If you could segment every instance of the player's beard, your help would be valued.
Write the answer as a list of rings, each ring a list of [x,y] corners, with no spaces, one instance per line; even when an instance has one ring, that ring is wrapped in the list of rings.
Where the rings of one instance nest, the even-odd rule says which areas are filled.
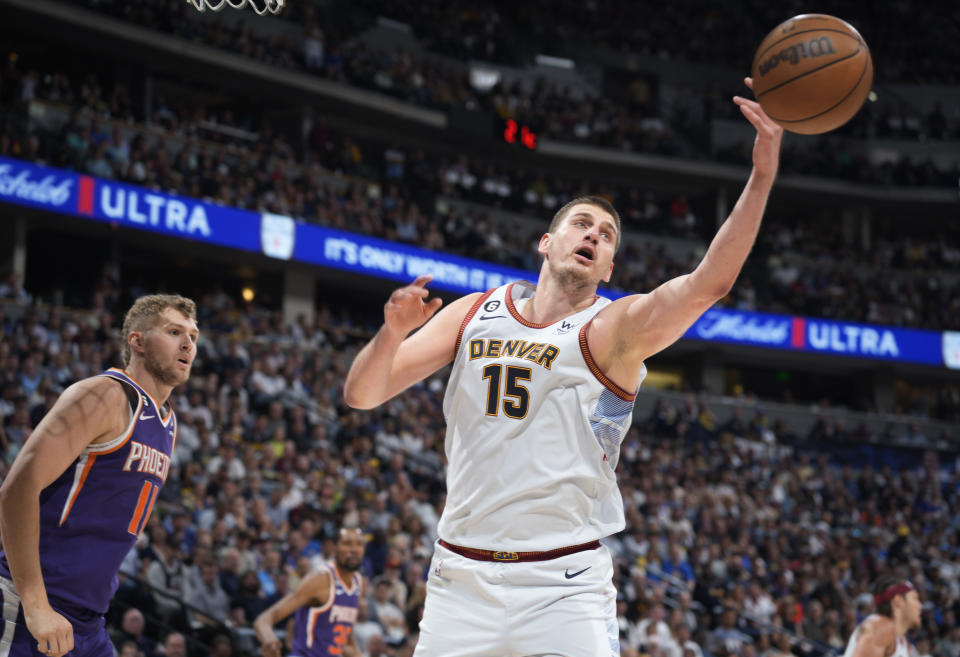
[[[178,372],[175,366],[165,368],[157,356],[147,351],[145,354],[144,365],[147,372],[158,382],[164,385],[175,387],[186,382],[189,377],[189,369],[184,373]]]
[[[350,571],[354,572],[359,570],[362,563],[362,557],[356,557],[348,556],[343,558],[337,558],[336,562],[339,569],[343,571]]]
[[[598,283],[591,278],[589,270],[585,270],[576,263],[554,265],[553,260],[548,260],[548,266],[554,278],[560,285],[562,289],[572,289],[576,290],[590,286],[596,286]]]

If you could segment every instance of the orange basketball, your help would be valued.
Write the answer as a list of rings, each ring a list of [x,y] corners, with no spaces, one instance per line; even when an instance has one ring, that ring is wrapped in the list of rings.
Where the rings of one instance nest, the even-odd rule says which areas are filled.
[[[837,128],[849,121],[862,106],[871,88],[873,76],[873,65],[868,47],[858,31],[843,20],[824,14],[804,14],[789,19],[770,32],[759,46],[752,65],[753,93],[767,115],[786,130],[802,134],[821,134]]]

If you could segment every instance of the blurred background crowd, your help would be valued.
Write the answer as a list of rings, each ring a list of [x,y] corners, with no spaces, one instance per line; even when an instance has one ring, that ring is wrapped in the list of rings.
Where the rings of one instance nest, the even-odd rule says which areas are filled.
[[[646,291],[696,265],[726,211],[720,184],[697,176],[735,179],[750,162],[751,138],[730,103],[760,37],[803,7],[739,0],[719,10],[696,2],[648,10],[609,0],[472,4],[295,0],[278,19],[228,12],[198,17],[183,0],[57,0],[92,21],[117,19],[136,39],[161,37],[199,63],[213,51],[237,59],[242,91],[164,67],[159,54],[102,52],[95,31],[71,27],[77,39],[31,36],[49,28],[41,17],[0,26],[0,155],[228,206],[262,212],[530,271],[540,266],[535,246],[553,212],[579,193],[608,196],[623,216],[625,238],[611,284],[615,290]],[[180,431],[170,474],[149,524],[128,557],[108,622],[121,657],[228,657],[258,654],[252,620],[331,555],[339,526],[360,526],[367,542],[362,572],[368,582],[354,632],[364,657],[411,656],[444,493],[443,370],[374,411],[354,411],[343,404],[342,383],[351,359],[380,323],[381,287],[353,296],[326,285],[312,317],[283,314],[283,299],[263,293],[244,299],[214,275],[213,255],[177,278],[181,254],[143,250],[142,262],[123,261],[116,251],[96,254],[97,279],[88,287],[73,261],[56,284],[26,280],[0,257],[0,478],[59,393],[73,382],[119,364],[118,329],[127,306],[139,295],[165,290],[196,296],[202,333],[193,377],[172,396]],[[833,368],[820,365],[804,377],[784,365],[777,387],[743,379],[719,397],[695,383],[644,389],[617,470],[627,512],[627,529],[604,541],[615,556],[621,653],[625,657],[809,657],[841,653],[854,626],[873,609],[869,585],[881,573],[911,578],[924,602],[923,627],[909,636],[917,656],[960,657],[960,508],[957,503],[960,383],[917,376],[888,409],[857,392],[838,400]],[[868,39],[877,67],[879,97],[837,134],[785,141],[780,181],[824,191],[774,197],[747,268],[722,304],[728,308],[960,332],[960,229],[944,210],[960,176],[959,22],[953,5],[938,1],[918,9],[900,2],[877,12],[840,0],[824,10],[850,19]],[[403,111],[513,119],[535,129],[544,148],[584,154],[586,165],[562,168],[540,153],[505,152],[446,131],[434,138],[358,112],[344,97],[363,92],[369,103],[399,102]],[[264,77],[291,74],[323,88],[297,109],[259,90]],[[45,235],[29,242],[28,262],[57,258]],[[638,161],[646,174],[678,167],[675,185],[629,169]],[[855,408],[861,415],[831,413],[832,407]]]
[[[357,139],[329,126],[320,117],[308,128],[304,144],[294,147],[268,124],[256,123],[231,111],[212,117],[202,106],[177,106],[158,98],[151,116],[144,116],[123,85],[111,86],[92,72],[80,78],[53,71],[27,70],[12,52],[0,80],[0,103],[9,108],[39,100],[53,119],[20,123],[9,113],[0,140],[0,155],[12,156],[237,207],[285,214],[300,220],[475,257],[531,271],[538,267],[537,244],[544,220],[574,196],[590,191],[610,197],[624,218],[625,229],[637,237],[628,241],[610,287],[622,290],[646,290],[695,266],[715,229],[708,203],[680,193],[670,194],[619,184],[592,185],[582,180],[514,168],[463,153],[454,156],[382,141]],[[811,216],[804,208],[772,212],[747,271],[724,303],[732,307],[934,329],[960,326],[960,228],[954,223],[915,226],[905,240],[899,222],[876,223],[870,243],[846,238],[834,216]],[[686,252],[668,252],[649,236],[682,237],[690,242]],[[537,221],[521,223],[496,217],[493,209],[537,217]],[[443,202],[452,199],[468,201],[469,207]],[[783,154],[785,168],[794,161],[790,153]]]
[[[249,627],[257,614],[293,588],[319,561],[331,560],[336,530],[343,525],[362,527],[368,542],[362,570],[369,582],[356,631],[361,649],[369,656],[411,654],[424,597],[424,578],[444,501],[443,371],[372,412],[354,411],[342,402],[342,382],[354,354],[369,335],[374,318],[353,317],[346,308],[321,308],[314,323],[284,324],[278,313],[253,305],[239,306],[221,292],[198,298],[202,333],[191,383],[173,394],[180,433],[170,473],[151,521],[124,565],[125,581],[111,610],[121,645],[131,639],[142,657],[166,654],[165,638],[203,637],[219,657],[256,652]],[[877,575],[894,569],[917,584],[925,603],[923,629],[912,637],[920,653],[955,657],[960,649],[956,614],[960,604],[957,488],[960,483],[955,467],[935,451],[903,448],[879,468],[863,457],[836,453],[837,446],[862,446],[876,439],[862,429],[819,423],[804,437],[761,410],[721,422],[691,394],[682,406],[659,400],[648,417],[637,418],[623,445],[617,472],[627,508],[627,530],[604,541],[615,555],[623,655],[808,655],[842,647],[856,623],[873,609],[868,586]],[[95,312],[31,306],[25,290],[17,303],[6,302],[0,348],[0,437],[6,467],[64,386],[119,362],[117,330],[121,312],[135,291],[122,289],[105,276]],[[159,620],[158,626],[145,627],[144,616]]]

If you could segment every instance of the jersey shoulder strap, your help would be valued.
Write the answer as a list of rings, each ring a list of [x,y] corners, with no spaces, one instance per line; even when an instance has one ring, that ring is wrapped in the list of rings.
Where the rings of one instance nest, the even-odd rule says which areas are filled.
[[[114,376],[109,372],[106,372],[100,375],[106,378],[109,378],[122,384],[122,387],[130,405],[131,409],[131,413],[136,413],[141,400],[141,393],[134,385],[122,377]]]

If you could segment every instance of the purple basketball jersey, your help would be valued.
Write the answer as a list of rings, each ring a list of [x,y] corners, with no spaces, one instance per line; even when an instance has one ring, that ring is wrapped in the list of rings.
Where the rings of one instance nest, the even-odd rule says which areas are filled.
[[[327,657],[340,655],[343,646],[348,640],[357,616],[360,585],[360,576],[354,573],[349,589],[341,579],[334,565],[327,563],[331,583],[330,594],[326,603],[318,607],[303,606],[295,612],[295,627],[291,655],[298,657]]]
[[[44,583],[52,606],[59,611],[90,611],[104,615],[118,585],[117,573],[122,562],[146,524],[168,472],[176,435],[176,421],[172,410],[159,407],[154,399],[121,369],[111,369],[100,375],[118,380],[128,391],[132,414],[130,423],[121,435],[107,442],[89,445],[73,464],[40,494],[40,525],[39,554]],[[10,578],[9,566],[4,552],[0,552],[0,575]]]

